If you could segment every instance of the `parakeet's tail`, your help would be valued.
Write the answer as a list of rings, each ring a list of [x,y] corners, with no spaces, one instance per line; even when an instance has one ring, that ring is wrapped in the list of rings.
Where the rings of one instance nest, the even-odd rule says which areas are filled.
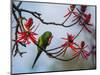
[[[39,57],[42,52],[43,51],[39,51],[36,57],[32,66],[32,69],[35,65],[35,64]]]

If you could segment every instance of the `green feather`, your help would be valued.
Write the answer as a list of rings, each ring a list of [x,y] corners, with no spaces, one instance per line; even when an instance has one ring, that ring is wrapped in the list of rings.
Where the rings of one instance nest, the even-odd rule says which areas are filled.
[[[52,33],[48,31],[47,31],[42,35],[40,36],[38,40],[38,44],[41,48],[46,49],[46,47],[50,44],[48,42],[50,37],[52,36]],[[38,47],[37,48],[38,52],[33,64],[32,67],[33,68],[36,62],[40,56],[43,51]]]

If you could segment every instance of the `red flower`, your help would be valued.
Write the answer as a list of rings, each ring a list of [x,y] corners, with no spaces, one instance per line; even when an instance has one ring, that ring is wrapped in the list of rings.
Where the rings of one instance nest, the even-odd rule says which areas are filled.
[[[89,32],[92,33],[92,31],[86,26],[91,26],[93,25],[89,23],[91,19],[91,14],[84,14],[83,19],[83,23],[80,23],[80,25],[84,25],[85,29]]]
[[[21,42],[26,44],[30,44],[30,41],[32,41],[33,43],[36,43],[36,38],[35,35],[38,35],[35,33],[34,32],[18,32],[19,36],[18,40],[16,42]],[[29,40],[31,40],[29,41]]]
[[[92,55],[96,57],[96,51],[94,49],[97,47],[94,45],[93,44],[92,49],[89,53],[89,55]]]
[[[79,13],[79,14],[78,13],[75,15],[76,19],[72,20],[75,21],[75,20],[80,20],[80,18],[82,18],[82,15],[84,15],[85,12],[87,7],[86,5],[81,5],[81,9],[79,10],[79,9],[77,9]],[[80,11],[81,10],[81,11]]]
[[[68,38],[62,38],[62,39],[66,40],[64,44],[62,45],[61,46],[64,51],[64,54],[62,55],[64,55],[68,47],[75,51],[76,52],[78,52],[74,49],[77,48],[73,45],[75,45],[74,39],[74,35],[73,37],[72,35],[67,33]]]
[[[32,26],[33,22],[33,20],[34,19],[30,18],[25,22],[24,26],[26,31],[29,31],[31,26]]]
[[[91,19],[91,14],[85,14],[85,13],[81,15],[79,14],[74,16],[76,17],[73,21],[77,20],[76,21],[77,24],[79,21],[79,25],[84,26],[84,27],[89,33],[93,33],[92,32],[87,26],[91,26],[93,25],[89,23]]]
[[[91,14],[84,14],[84,19],[83,17],[85,24],[89,25],[93,25],[91,24],[89,24],[89,23],[91,19]]]
[[[74,10],[76,6],[74,5],[70,5],[70,9],[73,11]]]
[[[33,19],[31,18],[30,18],[25,22],[24,26],[25,30],[24,32],[18,32],[19,37],[17,38],[19,39],[15,41],[17,42],[21,42],[26,44],[30,44],[30,40],[31,41],[34,43],[38,42],[36,40],[35,34],[36,35],[38,35],[34,32],[36,31],[32,32],[30,27],[31,27],[33,23]],[[36,27],[35,31],[37,29]],[[33,27],[34,29],[34,26]]]
[[[86,10],[87,6],[85,5],[81,5],[81,11],[83,14]]]
[[[63,17],[67,17],[67,16],[72,14],[73,13],[75,15],[78,13],[74,12],[73,12],[76,6],[74,5],[70,5],[70,10],[68,7],[68,13]]]
[[[75,48],[78,50],[80,50],[73,55],[74,56],[78,54],[79,54],[77,57],[77,61],[79,58],[81,54],[82,58],[87,60],[89,55],[90,55],[90,54],[88,51],[84,50],[87,46],[87,44],[85,47],[85,42],[83,41],[81,41],[81,43],[79,47],[80,48]]]

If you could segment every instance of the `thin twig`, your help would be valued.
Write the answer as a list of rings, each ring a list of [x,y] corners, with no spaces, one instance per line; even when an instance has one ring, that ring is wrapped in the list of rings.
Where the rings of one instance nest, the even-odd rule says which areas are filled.
[[[19,26],[21,30],[19,19],[18,21],[18,19],[15,13],[14,9],[12,9],[13,15],[17,23],[17,25],[15,31],[15,40],[19,39],[18,38],[17,34]],[[18,48],[18,43],[15,42],[12,49],[12,55],[16,46],[15,54],[14,55],[15,57],[18,52],[22,58],[22,54],[26,53],[24,52],[20,52]]]
[[[22,3],[22,1],[20,2],[19,3],[17,6],[18,9]]]
[[[76,39],[84,28],[84,25],[82,28],[74,38],[75,39]]]
[[[56,54],[62,51],[63,49],[63,48],[58,51],[53,53],[49,52],[52,54]],[[47,50],[46,49],[46,51],[47,51]]]
[[[55,25],[65,27],[67,27],[65,28],[73,26],[73,24],[66,26],[64,24],[60,23],[50,22],[46,22],[40,17],[40,13],[35,12],[23,9],[18,9],[13,3],[13,8],[16,9],[16,10],[22,12],[20,11],[25,12],[32,14],[35,18],[36,18],[41,21],[41,23],[48,25]]]
[[[55,50],[61,48],[61,47],[62,46],[51,49],[46,50],[49,51]]]
[[[36,12],[32,12],[33,11],[25,10],[25,9],[20,9],[18,8],[13,4],[13,8],[18,11],[20,17],[21,16],[21,12],[26,12],[32,14],[36,18],[41,21],[43,24],[46,24],[46,25],[58,25],[58,26],[63,26],[63,27],[70,27],[74,25],[69,25],[69,26],[66,26],[62,24],[56,23],[55,22],[46,22],[40,17],[41,14]],[[57,60],[61,60],[61,61],[69,61],[75,58],[79,55],[77,54],[77,55],[71,58],[68,59],[61,59],[61,58],[58,58],[56,56],[53,56],[51,53],[47,52],[55,49],[58,49],[62,47],[57,47],[57,48],[51,49],[47,51],[45,49],[41,48],[37,43],[34,43],[37,47],[39,47],[40,49],[43,50],[46,54],[49,55],[50,57],[57,59]],[[15,55],[17,54],[18,51],[21,57],[21,54],[24,54],[20,52],[18,49],[18,44],[16,44],[16,51],[15,51]],[[16,33],[18,31],[18,27],[21,25],[18,25],[16,29]],[[15,17],[15,15],[14,16],[16,20],[17,23],[18,19]],[[16,35],[16,40],[17,40],[17,33],[15,34]],[[15,14],[13,13],[13,14]],[[19,24],[19,23],[18,23]]]
[[[76,58],[79,54],[77,54],[77,55],[73,57],[68,59],[64,59],[58,58],[55,56],[54,56],[46,51],[46,50],[42,48],[36,43],[33,43],[42,50],[49,56],[58,60],[65,61],[70,61]]]
[[[71,13],[64,21],[62,24],[63,24],[68,20],[71,15]]]

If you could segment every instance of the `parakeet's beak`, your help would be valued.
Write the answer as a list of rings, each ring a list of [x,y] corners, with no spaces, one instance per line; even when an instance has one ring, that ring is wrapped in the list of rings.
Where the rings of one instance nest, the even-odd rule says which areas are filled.
[[[52,35],[49,39],[48,44],[50,44],[53,37]]]

